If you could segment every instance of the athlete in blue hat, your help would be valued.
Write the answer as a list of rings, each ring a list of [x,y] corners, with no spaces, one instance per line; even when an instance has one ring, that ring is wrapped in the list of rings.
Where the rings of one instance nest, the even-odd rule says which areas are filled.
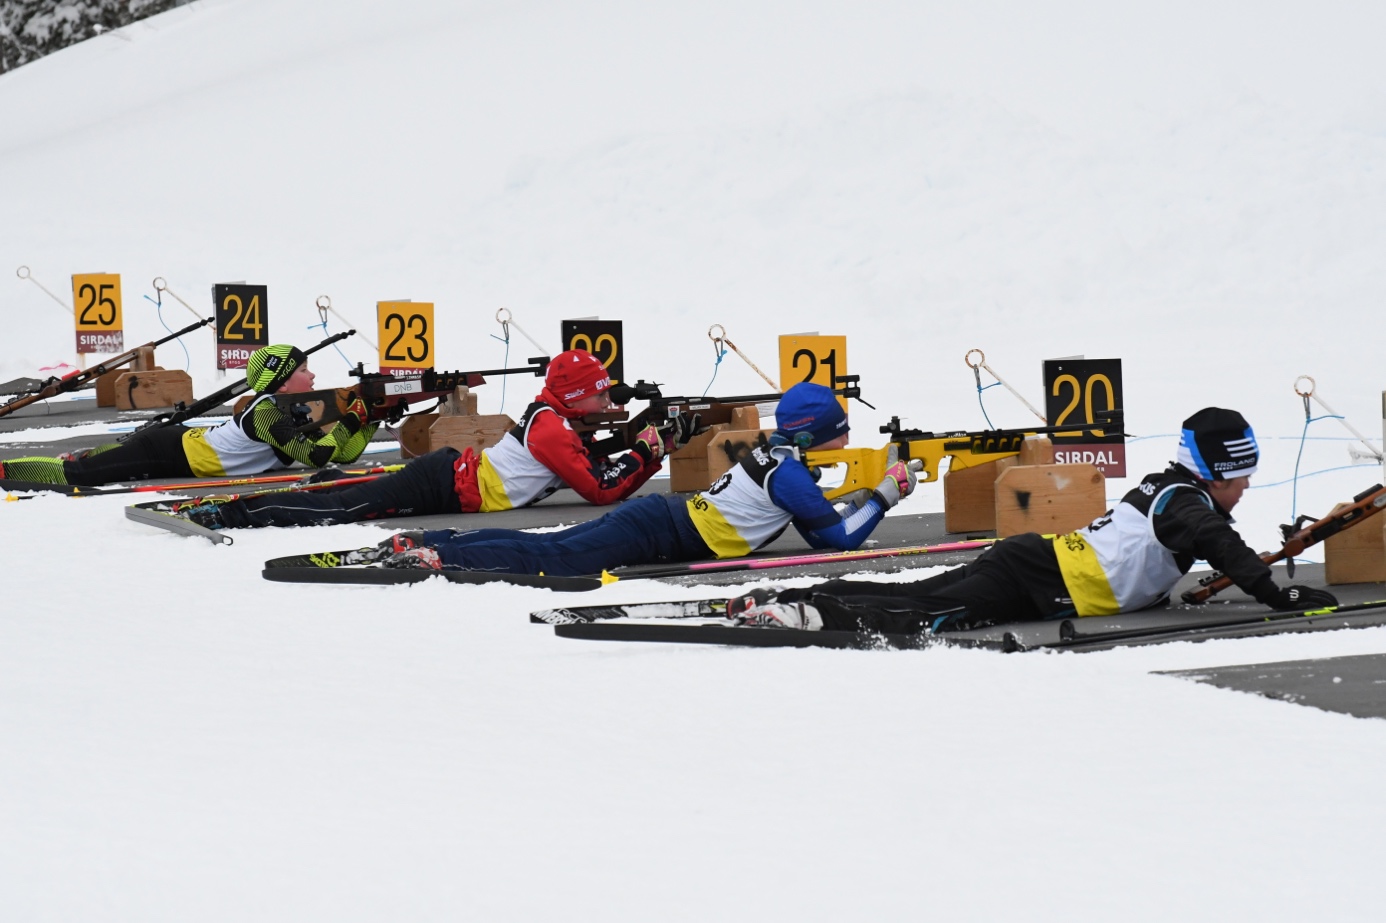
[[[805,382],[789,388],[776,409],[777,427],[767,445],[759,446],[709,488],[689,498],[672,495],[651,495],[628,501],[602,518],[559,531],[537,534],[497,528],[458,533],[448,529],[388,539],[395,547],[412,540],[419,544],[385,559],[386,566],[435,569],[445,568],[559,576],[589,575],[623,565],[744,556],[769,544],[792,524],[813,548],[857,549],[892,506],[914,489],[915,475],[903,461],[892,466],[868,500],[839,512],[825,498],[799,456],[802,449],[837,449],[847,444],[848,418],[830,388]]]

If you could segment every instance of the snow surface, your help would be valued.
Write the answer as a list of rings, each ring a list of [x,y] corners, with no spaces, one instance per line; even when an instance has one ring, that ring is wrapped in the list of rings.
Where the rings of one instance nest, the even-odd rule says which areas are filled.
[[[853,411],[859,444],[893,412],[926,430],[984,425],[964,353],[972,348],[1037,404],[1044,357],[1122,357],[1134,474],[1164,465],[1182,418],[1208,403],[1242,409],[1263,439],[1262,486],[1291,477],[1305,416],[1293,379],[1313,374],[1324,400],[1372,437],[1380,411],[1375,337],[1386,240],[1386,76],[1378,50],[1386,8],[1361,2],[975,3],[729,3],[202,0],[0,76],[0,256],[62,296],[71,272],[121,271],[130,344],[163,335],[147,285],[157,275],[201,311],[218,280],[268,284],[274,338],[311,342],[318,294],[369,333],[375,300],[408,297],[438,304],[441,365],[486,368],[505,360],[496,308],[554,349],[559,319],[596,314],[625,319],[629,373],[698,394],[715,372],[705,329],[716,322],[761,366],[773,369],[776,333],[849,333],[852,366],[879,412]],[[1073,655],[1010,655],[944,650],[889,654],[622,646],[557,640],[524,615],[560,599],[544,591],[493,587],[309,588],[260,581],[265,557],[374,540],[367,526],[244,534],[229,549],[157,533],[122,519],[120,498],[44,498],[0,505],[5,584],[0,622],[0,902],[13,920],[418,919],[1377,919],[1386,726],[1153,675],[1149,671],[1384,651],[1381,629]],[[73,357],[69,316],[28,280],[3,285],[0,381]],[[1296,506],[1313,514],[1381,479],[1375,464],[1348,471],[1347,433],[1328,419],[1310,426]],[[1249,541],[1270,548],[1293,503],[1289,483],[1252,490],[1238,512]],[[712,393],[759,392],[760,380],[732,355],[718,369]],[[581,599],[674,598],[687,590],[631,583]],[[999,387],[984,396],[996,425],[1032,422]],[[210,343],[188,339],[199,391],[216,386]],[[926,484],[901,511],[941,509],[939,487]],[[346,366],[330,352],[314,363],[325,385]],[[360,337],[342,347],[351,361],[373,358]],[[164,298],[168,325],[187,323],[184,307]],[[511,362],[533,351],[517,336]]]

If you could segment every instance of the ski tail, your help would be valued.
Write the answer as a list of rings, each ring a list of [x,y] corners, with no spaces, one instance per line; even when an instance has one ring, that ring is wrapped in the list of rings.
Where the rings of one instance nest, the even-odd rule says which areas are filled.
[[[389,553],[381,551],[377,546],[335,551],[325,551],[286,556],[270,559],[264,562],[264,569],[269,570],[278,568],[303,567],[330,568],[371,564]]]
[[[725,618],[727,602],[726,597],[714,599],[627,604],[623,605],[580,606],[541,610],[530,613],[530,621],[537,624],[575,624],[618,619],[662,619]]]

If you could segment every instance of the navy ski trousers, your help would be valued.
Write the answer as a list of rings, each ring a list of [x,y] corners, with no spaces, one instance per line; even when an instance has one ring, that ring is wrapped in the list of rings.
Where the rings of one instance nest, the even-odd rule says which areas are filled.
[[[713,556],[686,513],[684,498],[661,495],[649,495],[625,502],[598,519],[553,532],[532,533],[492,528],[463,532],[448,530],[424,532],[423,543],[436,549],[445,565],[471,570],[556,576],[594,575],[619,566],[658,562],[697,560]]]

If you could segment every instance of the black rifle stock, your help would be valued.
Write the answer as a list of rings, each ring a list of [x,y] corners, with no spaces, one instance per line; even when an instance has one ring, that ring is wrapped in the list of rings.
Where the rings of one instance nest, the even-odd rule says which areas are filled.
[[[129,363],[136,358],[141,350],[155,348],[213,322],[214,318],[207,318],[157,340],[141,345],[65,378],[51,377],[42,383],[37,391],[17,397],[0,406],[0,418],[21,408],[57,395],[77,390],[93,379]]]
[[[203,415],[217,408],[250,390],[249,382],[244,377],[205,397],[187,405],[181,403],[175,406],[174,410],[151,417],[136,428],[133,432],[122,437],[119,441],[123,442],[145,429],[180,424]],[[306,357],[357,333],[354,329],[330,336],[312,347],[303,351]]]

